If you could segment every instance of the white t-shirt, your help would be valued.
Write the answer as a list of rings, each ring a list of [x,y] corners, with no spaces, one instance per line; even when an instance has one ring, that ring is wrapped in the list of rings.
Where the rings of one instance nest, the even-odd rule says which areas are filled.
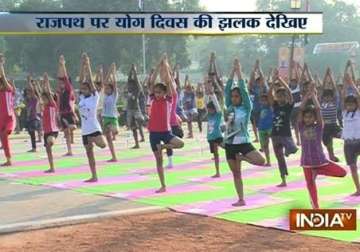
[[[105,117],[109,117],[116,118],[118,117],[118,113],[116,103],[117,105],[118,96],[117,92],[114,91],[111,95],[106,95],[104,96],[102,116]]]
[[[95,93],[88,97],[86,97],[82,95],[80,95],[79,110],[81,118],[81,123],[82,135],[88,135],[97,132],[102,132],[101,127],[97,119],[97,108],[99,101],[99,94],[100,93],[96,92]]]
[[[355,111],[357,112],[343,112],[343,125],[342,138],[345,140],[360,140],[360,111],[359,109]]]

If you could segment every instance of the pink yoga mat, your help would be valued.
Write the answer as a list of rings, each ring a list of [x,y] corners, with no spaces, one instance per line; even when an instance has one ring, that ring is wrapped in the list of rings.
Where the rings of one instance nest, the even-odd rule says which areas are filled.
[[[232,204],[236,202],[236,198],[220,200],[200,202],[194,204],[178,206],[173,207],[176,211],[201,214],[211,216],[233,211],[238,211],[259,208],[271,205],[278,204],[286,202],[291,201],[290,199],[283,199],[274,197],[264,194],[258,194],[254,195],[251,195],[245,198],[246,205],[241,207],[233,207]]]

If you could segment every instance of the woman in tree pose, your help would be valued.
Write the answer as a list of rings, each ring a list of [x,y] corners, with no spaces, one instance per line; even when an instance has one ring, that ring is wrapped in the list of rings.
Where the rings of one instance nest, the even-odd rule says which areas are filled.
[[[138,133],[138,129],[141,136],[141,142],[145,141],[144,140],[143,131],[142,127],[144,123],[144,117],[141,111],[139,98],[142,91],[142,88],[138,79],[136,68],[134,64],[131,67],[128,77],[127,88],[128,93],[127,104],[127,123],[128,127],[132,130],[135,143],[134,149],[140,149]]]
[[[186,117],[187,117],[188,131],[188,138],[193,138],[193,128],[192,124],[193,120],[197,117],[197,112],[195,100],[195,94],[194,89],[189,80],[189,76],[186,76],[185,81],[183,96],[182,101],[183,99],[183,104]]]
[[[67,72],[64,58],[62,57],[59,61],[58,71],[57,75],[58,79],[57,90],[59,114],[60,114],[60,126],[64,132],[67,148],[67,152],[64,156],[72,156],[73,154],[71,145],[73,141],[73,137],[72,136],[73,132],[76,128],[76,124],[75,103],[75,97],[74,90]]]
[[[35,152],[37,151],[36,140],[36,132],[39,131],[40,127],[40,123],[41,123],[39,114],[40,110],[40,101],[39,96],[37,93],[36,85],[34,81],[32,80],[31,76],[28,76],[28,84],[25,90],[26,112],[26,123],[31,142],[31,146],[32,148],[27,152]]]
[[[223,110],[224,106],[224,84],[218,70],[216,62],[216,57],[215,52],[212,52],[210,56],[210,60],[208,74],[208,81],[213,85],[214,91],[215,94],[220,104],[221,110]]]
[[[299,110],[301,102],[301,92],[300,83],[299,68],[299,64],[295,64],[295,62],[294,61],[291,65],[291,73],[289,85],[294,102],[294,105],[291,116],[291,124],[294,129],[295,133],[296,144],[300,146],[300,138],[298,126],[298,121],[297,123],[298,118]]]
[[[351,75],[347,70],[348,68],[352,66],[352,63],[349,61],[345,71],[344,78],[344,85],[342,96],[343,94],[343,126],[342,137],[344,140],[344,151],[346,162],[350,168],[356,191],[351,196],[360,196],[360,188],[359,177],[357,169],[357,159],[360,153],[360,94],[359,90],[355,85],[354,81]]]
[[[163,56],[155,72],[152,76],[149,82],[149,88],[151,104],[148,127],[150,134],[150,144],[156,160],[157,170],[161,185],[160,189],[155,192],[161,193],[166,191],[166,188],[164,175],[162,149],[174,149],[181,148],[185,145],[182,140],[171,133],[170,118],[170,114],[172,103],[172,98],[175,86],[174,81],[171,74],[171,70],[166,56]],[[159,72],[161,81],[155,84]],[[165,143],[162,146],[161,142]]]
[[[202,134],[202,128],[203,130],[202,123],[207,113],[206,108],[205,99],[205,95],[203,83],[198,83],[198,85],[196,89],[196,97],[195,97],[197,112],[197,122],[200,134],[201,132]]]
[[[228,115],[227,126],[227,131],[225,137],[225,147],[227,162],[233,174],[234,182],[238,197],[238,201],[232,205],[235,206],[241,206],[245,205],[243,190],[243,184],[241,174],[241,161],[243,160],[256,165],[264,165],[265,160],[261,154],[255,149],[251,143],[248,127],[251,115],[252,105],[248,91],[242,76],[240,63],[238,59],[235,59],[233,68],[225,88],[225,104],[227,108]],[[236,74],[238,82],[233,81]]]
[[[277,160],[281,178],[281,182],[277,187],[283,187],[287,186],[286,181],[286,176],[288,176],[287,164],[286,163],[285,156],[296,153],[298,149],[295,144],[292,136],[290,124],[291,119],[291,115],[294,103],[293,102],[293,97],[291,91],[287,85],[278,75],[278,71],[276,70],[273,78],[273,82],[270,87],[268,94],[269,102],[273,109],[272,141],[275,154]],[[275,91],[275,97],[273,96]]]
[[[112,156],[112,159],[109,160],[109,162],[116,162],[117,160],[116,154],[114,146],[113,141],[114,136],[118,134],[118,116],[117,105],[118,95],[116,77],[116,66],[114,62],[111,66],[105,79],[104,100],[102,115],[103,117],[103,126],[108,145]]]
[[[44,145],[46,149],[47,154],[50,168],[44,172],[46,173],[51,173],[55,172],[54,164],[53,159],[52,146],[53,146],[58,135],[58,131],[59,131],[57,123],[58,113],[56,102],[53,94],[51,91],[49,79],[47,73],[44,73],[43,80],[43,84],[44,90],[41,96],[44,106],[43,115],[43,119],[42,124],[43,122],[44,138]]]
[[[15,123],[14,102],[15,88],[8,80],[5,74],[4,66],[5,62],[5,57],[0,53],[0,138],[2,147],[7,161],[0,166],[12,166],[11,158],[11,154],[9,140],[9,136],[15,128]]]
[[[205,84],[206,82],[205,88],[206,96],[207,100],[206,105],[208,113],[207,114],[208,121],[207,138],[210,147],[210,151],[213,155],[216,172],[211,178],[216,178],[220,177],[220,164],[219,153],[218,149],[223,143],[223,132],[222,134],[223,116],[222,111],[219,103],[215,94],[213,85],[206,79]]]
[[[253,108],[251,115],[251,121],[253,130],[255,137],[255,142],[259,142],[258,132],[258,128],[260,113],[260,99],[261,95],[267,92],[268,90],[262,70],[260,66],[260,61],[258,60],[257,59],[249,81],[249,92],[252,100]]]
[[[184,137],[184,133],[181,127],[181,120],[179,116],[178,116],[176,112],[178,101],[178,95],[176,87],[176,82],[175,80],[170,84],[174,85],[172,96],[172,101],[170,115],[170,121],[171,131],[173,135],[177,137],[182,139]],[[166,152],[167,152],[168,162],[167,168],[171,169],[172,167],[173,169],[173,153],[174,155],[173,149],[167,149]],[[179,75],[179,71],[178,67],[176,67],[174,72],[173,73],[175,79],[177,75],[178,77]]]
[[[338,165],[326,159],[321,142],[323,133],[323,128],[324,122],[321,116],[320,105],[317,96],[316,88],[314,83],[312,83],[307,94],[305,96],[301,104],[298,119],[299,129],[301,140],[301,146],[302,150],[301,157],[301,165],[303,168],[308,191],[311,199],[312,207],[316,209],[319,208],[316,184],[315,180],[317,175],[321,175],[337,177],[343,177],[346,175],[346,171]],[[311,99],[314,105],[306,105],[309,99]]]
[[[97,182],[98,180],[96,168],[96,164],[93,147],[94,144],[101,148],[105,148],[106,146],[104,138],[102,134],[102,130],[99,122],[97,118],[97,106],[99,102],[99,95],[92,79],[92,74],[89,57],[85,53],[82,56],[82,65],[80,73],[80,91],[81,93],[79,98],[80,100],[78,104],[81,118],[81,123],[82,137],[83,143],[85,147],[88,159],[92,177],[84,182]],[[60,60],[64,62],[63,56]]]
[[[340,160],[334,155],[333,142],[333,138],[340,138],[342,129],[338,124],[337,113],[336,91],[336,87],[330,68],[328,68],[325,75],[323,83],[323,90],[320,95],[321,99],[321,112],[324,124],[323,137],[323,142],[326,147],[331,161],[337,162]]]

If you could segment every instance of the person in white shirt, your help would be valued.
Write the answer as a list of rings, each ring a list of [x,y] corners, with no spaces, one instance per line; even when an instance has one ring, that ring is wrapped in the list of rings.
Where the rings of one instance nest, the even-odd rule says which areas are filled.
[[[114,62],[111,66],[105,79],[105,83],[104,96],[102,116],[104,132],[107,140],[112,157],[108,162],[116,162],[117,160],[116,154],[114,146],[113,141],[114,136],[118,134],[118,116],[117,105],[118,95],[116,79],[116,66]]]
[[[79,104],[78,104],[81,120],[81,127],[83,143],[85,147],[87,155],[92,176],[92,177],[84,182],[97,182],[98,180],[96,169],[96,165],[93,147],[94,144],[101,148],[105,148],[106,146],[104,138],[102,134],[102,130],[99,122],[97,118],[97,108],[99,101],[99,94],[96,89],[94,83],[92,79],[92,75],[89,57],[85,54],[82,55],[82,64],[80,74],[80,91]]]
[[[343,126],[342,137],[344,140],[344,152],[347,165],[350,167],[353,180],[356,188],[356,192],[351,195],[354,196],[360,196],[360,188],[359,177],[357,169],[357,159],[360,153],[360,106],[359,108],[360,100],[360,93],[349,74],[345,71],[344,81],[346,86],[342,94],[344,103],[343,106]],[[349,90],[352,90],[355,94],[349,94]]]

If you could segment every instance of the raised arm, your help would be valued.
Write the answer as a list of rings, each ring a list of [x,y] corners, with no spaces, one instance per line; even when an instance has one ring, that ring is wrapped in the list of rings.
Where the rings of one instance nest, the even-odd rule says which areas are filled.
[[[5,58],[1,53],[0,56],[0,76],[3,81],[4,88],[7,90],[12,90],[12,87],[8,80],[7,80],[4,68],[5,62]]]
[[[86,76],[85,75],[85,67],[87,54],[85,53],[84,52],[81,56],[80,66],[79,79],[79,83],[82,84],[85,80]]]
[[[312,95],[310,91],[306,93],[303,98],[301,102],[300,107],[299,106],[300,111],[297,116],[297,122],[300,123],[301,123],[303,119],[303,115],[302,111],[303,111],[308,101],[311,97]]]
[[[110,77],[110,83],[112,84],[114,92],[116,93],[114,94],[118,94],[117,85],[116,71],[117,67],[115,62],[111,64],[110,69],[111,69],[110,72],[111,72]]]
[[[51,91],[50,83],[49,78],[47,73],[45,72],[43,76],[44,89],[45,91],[48,95],[50,103],[54,105],[55,104],[57,103],[55,101],[53,95]]]
[[[225,88],[225,104],[227,108],[231,106],[231,91],[234,80],[235,72],[235,65],[233,65],[233,67],[230,73],[230,75],[227,81]]]
[[[221,112],[221,108],[217,98],[214,92],[214,89],[212,85],[209,85],[209,83],[204,84],[206,85],[206,94],[207,94],[209,98],[209,102],[210,100],[214,105],[215,109],[217,113]]]
[[[316,110],[316,116],[317,121],[321,128],[324,124],[323,119],[321,114],[321,110],[319,101],[317,97],[316,87],[315,89],[314,85],[311,89],[311,97]]]
[[[161,68],[160,72],[161,76],[160,76],[167,86],[167,95],[172,97],[176,92],[175,88],[174,83],[173,77],[171,73],[171,68],[166,55],[164,55],[162,59]]]
[[[102,90],[103,89],[104,79],[104,72],[103,67],[104,66],[100,65],[97,67],[97,71],[95,77],[95,82],[98,86],[99,84]]]
[[[63,55],[62,54],[59,58],[58,73],[58,78],[59,78],[63,79],[68,77],[67,71],[65,63],[65,59]]]
[[[289,103],[292,104],[293,104],[294,100],[293,101],[293,96],[289,87],[285,81],[280,77],[279,78],[279,82],[282,87],[286,89],[287,94],[289,98]]]
[[[160,65],[158,64],[155,69],[152,69],[148,83],[148,87],[150,94],[153,94],[154,92],[154,88],[155,82],[157,78],[159,73],[159,69]]]
[[[94,93],[96,92],[96,87],[95,87],[92,75],[91,65],[90,60],[91,59],[87,56],[85,59],[85,67],[84,65],[85,71],[86,76],[87,74],[86,78],[88,78],[88,81],[90,89],[91,92]]]
[[[252,104],[248,90],[244,80],[243,81],[241,68],[240,61],[237,59],[235,59],[234,64],[235,71],[238,78],[238,85],[240,92],[242,100],[243,105],[248,112],[250,112],[252,109]]]

